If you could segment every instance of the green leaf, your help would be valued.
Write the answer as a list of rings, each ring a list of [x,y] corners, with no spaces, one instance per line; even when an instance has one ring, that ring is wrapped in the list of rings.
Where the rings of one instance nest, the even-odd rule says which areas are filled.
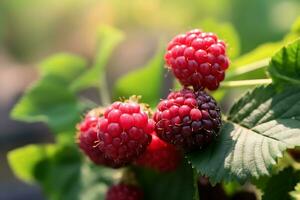
[[[233,196],[236,192],[240,191],[242,187],[238,182],[234,181],[226,183],[224,182],[223,181],[222,186],[227,196]]]
[[[59,148],[53,156],[46,158],[43,162],[39,163],[36,167],[35,175],[38,181],[42,186],[48,198],[54,200],[58,199],[75,200],[89,200],[104,199],[107,187],[115,182],[114,178],[118,178],[120,174],[117,170],[113,170],[108,168],[93,165],[89,163],[80,161],[78,154],[74,147],[67,147]]]
[[[299,39],[300,33],[300,17],[298,17],[293,24],[291,29],[290,33],[289,33],[285,36],[284,41],[289,42],[297,39],[298,37]]]
[[[215,21],[211,19],[208,19],[201,21],[200,25],[196,25],[196,27],[198,26],[205,31],[209,32],[213,32],[217,34],[219,38],[223,40],[227,43],[228,47],[228,53],[229,57],[233,58],[239,55],[240,49],[240,43],[238,35],[232,24],[228,23],[220,23]]]
[[[298,40],[294,42],[285,47],[284,47],[272,57],[270,64],[268,68],[268,71],[274,82],[281,85],[295,85],[300,86],[300,40]]]
[[[35,122],[39,121],[43,122],[48,123],[49,127],[56,132],[74,130],[75,126],[75,123],[79,121],[81,111],[75,95],[64,87],[65,87],[60,81],[60,80],[54,77],[47,77],[35,83],[24,95],[21,99],[15,106],[12,111],[11,116],[16,119],[28,122]]]
[[[120,172],[116,170],[90,164],[89,162],[82,162],[75,146],[65,146],[51,145],[51,147],[40,145],[31,145],[20,148],[9,153],[8,159],[9,157],[10,164],[16,175],[23,180],[30,181],[34,180],[40,184],[48,199],[55,200],[61,199],[72,200],[89,200],[104,199],[106,191],[108,186],[114,183],[116,178],[119,178]]]
[[[234,68],[249,64],[250,63],[254,62],[268,58],[270,58],[274,53],[280,49],[283,45],[283,44],[279,42],[277,43],[266,43],[259,46],[250,52],[246,54],[241,56],[233,62],[233,66],[229,66],[232,68]]]
[[[57,54],[47,59],[41,63],[40,64],[40,68],[41,75],[42,77],[51,76],[56,78],[68,85],[76,78],[86,69],[86,65],[87,65],[86,61],[80,57],[69,54],[61,53],[62,54]]]
[[[282,152],[288,148],[292,148],[300,145],[300,89],[292,88],[281,93],[277,92],[273,85],[259,87],[247,93],[234,104],[230,111],[228,119],[220,131],[220,137],[216,142],[201,152],[193,152],[188,156],[193,166],[197,169],[200,174],[208,176],[213,184],[222,180],[229,181],[236,180],[242,183],[253,177],[258,178],[265,175],[270,175],[271,170],[273,165],[276,164],[277,158],[282,157]]]
[[[299,37],[300,35],[300,17],[298,17],[293,24],[291,30],[291,32],[298,35]]]
[[[270,57],[283,46],[283,43],[279,42],[277,43],[267,43],[262,45],[258,47],[252,51],[244,55],[243,55],[237,59],[232,61],[232,63],[227,71],[225,79],[228,80],[241,80],[267,78],[265,71],[265,68],[268,66]]]
[[[226,80],[256,79],[261,78],[266,78],[265,69],[269,65],[268,62],[272,56],[284,46],[296,40],[300,35],[300,18],[298,18],[293,25],[290,33],[288,33],[282,41],[271,43],[267,43],[259,46],[255,49],[248,53],[234,60],[231,65],[227,72],[226,76]]]
[[[226,93],[226,89],[223,88],[219,88],[218,90],[211,93],[212,97],[213,96],[217,102],[219,102],[225,97]]]
[[[89,87],[100,87],[102,80],[101,80],[104,75],[104,73],[105,67],[112,52],[117,45],[123,40],[124,36],[122,32],[112,27],[104,25],[100,27],[98,35],[98,44],[96,56],[93,67],[84,73],[74,82],[72,86],[71,86],[73,90],[78,91],[85,89]]]
[[[272,200],[277,199],[284,200],[288,200],[290,199],[289,192],[294,189],[295,186],[300,179],[300,174],[299,170],[298,172],[294,171],[292,168],[288,168],[284,170],[275,175],[272,176],[268,181],[266,187],[263,192],[262,200]]]
[[[85,67],[85,61],[80,58],[79,57],[65,54],[58,54],[58,55],[51,57],[43,62],[40,67],[41,75],[41,79],[39,80],[28,89],[13,109],[11,113],[12,118],[29,122],[35,122],[39,121],[48,123],[49,127],[56,132],[74,131],[76,122],[79,121],[82,108],[79,104],[75,94],[68,88],[74,79],[80,74],[81,74]]]
[[[161,90],[163,79],[164,65],[163,56],[163,52],[159,51],[150,61],[147,65],[142,68],[135,71],[129,73],[122,77],[116,82],[114,95],[116,99],[120,97],[125,97],[127,98],[132,95],[142,95],[143,101],[153,105],[158,102],[161,95]]]
[[[285,45],[297,39],[300,35],[300,17],[299,17],[292,26],[291,31],[284,39],[284,40],[276,42],[270,43],[266,43],[259,46],[258,47],[235,60],[234,61],[232,67],[231,65],[231,69],[234,68],[240,67],[244,65],[251,64],[249,63],[255,62],[269,58],[270,58]]]
[[[136,168],[135,170],[139,183],[144,190],[144,194],[145,200],[165,200],[167,199],[178,200],[195,199],[196,189],[194,186],[193,171],[190,165],[185,162],[184,161],[180,167],[177,170],[173,172],[161,174],[153,171],[141,168]]]
[[[291,197],[296,200],[300,199],[300,183],[299,183],[295,186],[294,191],[290,192]]]
[[[9,152],[7,156],[9,165],[16,176],[22,180],[29,183],[33,183],[35,180],[34,174],[35,166],[46,157],[53,154],[55,149],[54,145],[46,145],[42,146],[32,145],[27,145],[27,146],[15,149]]]

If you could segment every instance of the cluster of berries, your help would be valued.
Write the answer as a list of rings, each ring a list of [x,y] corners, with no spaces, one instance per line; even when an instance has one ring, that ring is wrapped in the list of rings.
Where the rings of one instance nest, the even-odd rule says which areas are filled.
[[[226,55],[226,46],[224,42],[218,39],[216,35],[212,33],[205,33],[198,30],[193,30],[177,36],[169,43],[165,56],[165,60],[169,68],[184,87],[182,90],[171,92],[166,99],[160,101],[154,114],[143,104],[139,104],[131,99],[124,102],[115,102],[110,106],[103,110],[95,109],[89,112],[78,126],[78,144],[81,149],[94,163],[111,167],[116,168],[122,167],[132,163],[136,165],[153,169],[157,171],[164,172],[175,170],[179,164],[182,157],[182,152],[185,152],[203,148],[212,142],[218,135],[221,124],[221,113],[216,101],[203,89],[213,90],[217,89],[221,81],[224,80],[225,72],[229,65],[229,61]],[[142,199],[142,192],[135,186],[120,184],[110,188],[107,194],[107,200],[121,199]]]
[[[165,172],[174,170],[179,162],[181,157],[179,151],[174,146],[163,141],[158,138],[154,130],[155,128],[155,123],[149,116],[147,109],[142,109],[143,106],[130,100],[126,102],[116,102],[104,110],[98,109],[94,109],[87,114],[82,122],[78,126],[78,145],[82,150],[94,163],[115,168],[122,167],[134,162],[137,165],[152,168],[158,171]]]

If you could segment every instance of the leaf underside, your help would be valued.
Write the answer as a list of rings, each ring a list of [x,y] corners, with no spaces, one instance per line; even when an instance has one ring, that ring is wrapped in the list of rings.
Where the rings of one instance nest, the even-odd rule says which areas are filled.
[[[257,88],[243,96],[239,101],[234,104],[229,114],[228,120],[224,125],[220,133],[220,137],[216,143],[210,146],[202,152],[197,152],[191,153],[188,157],[198,172],[209,177],[212,183],[216,183],[222,180],[228,181],[237,180],[240,182],[244,182],[252,177],[258,178],[258,177],[270,174],[272,166],[276,164],[277,158],[282,156],[283,151],[294,146],[300,146],[300,89],[292,88],[282,93],[278,94],[274,86],[262,86]]]

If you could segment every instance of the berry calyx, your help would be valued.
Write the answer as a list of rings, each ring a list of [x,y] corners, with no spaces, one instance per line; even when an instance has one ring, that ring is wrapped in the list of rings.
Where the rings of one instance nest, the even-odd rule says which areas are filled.
[[[161,172],[169,172],[175,170],[178,166],[179,165],[182,158],[181,152],[172,145],[165,142],[156,136],[155,133],[152,133],[152,140],[146,151],[135,163],[139,166],[146,167]]]
[[[120,183],[120,184],[110,187],[106,195],[106,200],[142,200],[143,198],[143,192],[139,187],[131,185]]]
[[[97,135],[97,129],[98,129],[97,125],[100,119],[99,117],[99,113],[94,110],[91,110],[85,117],[81,123],[77,125],[77,131],[78,129],[77,138],[77,143],[80,148],[95,164],[108,166],[113,168],[117,168],[120,167],[120,164],[115,162],[112,160],[106,157],[97,147],[98,140]]]
[[[129,101],[127,102],[115,102],[104,111],[104,116],[100,118],[99,122],[98,137],[99,142],[98,145],[99,150],[107,157],[120,165],[124,165],[128,164],[138,158],[144,152],[151,141],[151,137],[150,133],[153,132],[154,127],[153,123],[149,121],[148,115],[137,102]]]
[[[169,42],[165,56],[165,60],[168,66],[172,71],[175,76],[179,79],[180,83],[184,86],[193,86],[197,90],[206,88],[210,90],[215,90],[219,87],[219,83],[224,80],[225,76],[225,72],[229,65],[229,60],[226,54],[226,47],[225,43],[221,40],[213,33],[206,33],[197,29],[188,32],[185,34],[181,34],[176,36]]]
[[[156,123],[155,129],[158,136],[163,140],[169,143],[182,148],[187,151],[194,149],[201,149],[210,143],[218,136],[221,125],[221,114],[220,109],[217,105],[216,101],[209,95],[205,92],[200,90],[195,92],[193,90],[185,88],[185,89],[175,92],[171,92],[166,99],[161,101],[158,105],[153,119]],[[169,115],[165,113],[170,113]]]

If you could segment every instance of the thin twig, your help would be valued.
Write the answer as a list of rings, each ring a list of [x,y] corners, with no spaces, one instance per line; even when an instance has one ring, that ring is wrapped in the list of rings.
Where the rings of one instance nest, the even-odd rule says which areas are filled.
[[[236,76],[237,76],[251,72],[268,66],[270,59],[271,58],[266,58],[268,59],[265,59],[252,63],[239,67],[238,67],[234,70],[233,71],[229,71],[227,75],[226,74],[226,79],[230,80],[231,79]]]
[[[247,80],[231,81],[226,81],[222,83],[221,82],[221,87],[226,88],[238,87],[251,86],[257,85],[268,84],[272,83],[272,80],[270,79],[254,79],[252,80]]]
[[[105,72],[103,72],[102,75],[99,88],[99,92],[102,105],[105,106],[109,105],[111,102],[109,91],[107,83],[107,80]]]

